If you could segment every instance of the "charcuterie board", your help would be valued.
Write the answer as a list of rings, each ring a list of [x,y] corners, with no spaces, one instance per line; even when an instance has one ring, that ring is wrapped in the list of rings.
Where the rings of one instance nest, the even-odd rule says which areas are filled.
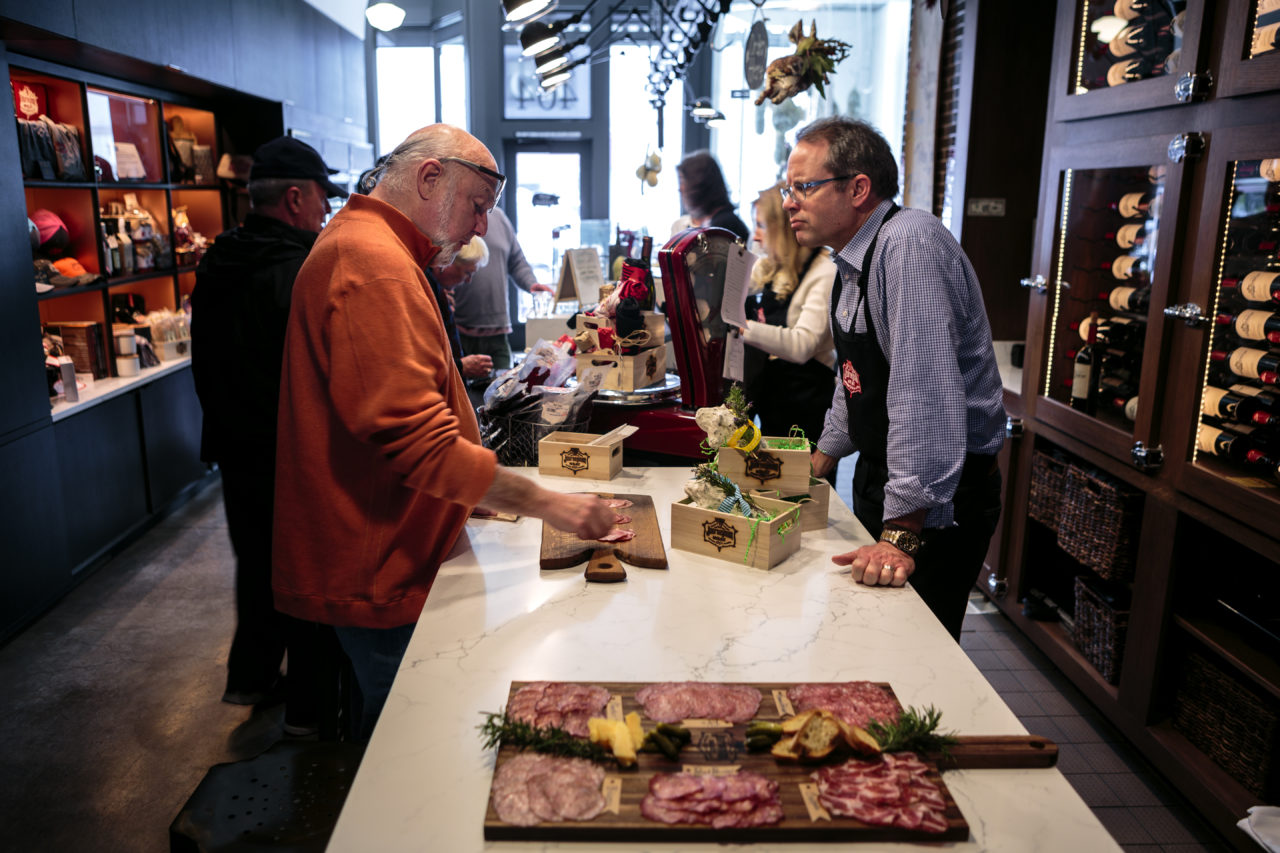
[[[599,550],[629,565],[642,568],[667,569],[668,563],[652,499],[649,495],[596,492],[600,497],[607,500],[630,501],[630,506],[616,508],[616,512],[629,518],[628,522],[618,525],[619,529],[634,531],[635,537],[625,542],[607,542],[580,539],[573,533],[559,530],[543,522],[539,567],[545,570],[572,568],[589,562]]]
[[[935,756],[921,756],[929,766],[926,778],[938,787],[945,801],[945,831],[933,832],[867,824],[852,818],[829,814],[816,802],[810,775],[821,765],[780,763],[768,752],[748,752],[745,748],[746,722],[734,724],[708,720],[684,722],[693,737],[675,762],[657,753],[639,752],[636,767],[622,768],[606,763],[604,789],[608,800],[612,789],[615,799],[609,808],[587,821],[540,822],[531,826],[511,825],[499,819],[492,796],[486,811],[484,838],[491,840],[628,842],[649,841],[732,843],[753,842],[829,842],[892,841],[936,842],[968,839],[969,826],[942,780]],[[655,774],[733,772],[733,768],[753,772],[777,782],[783,818],[775,824],[746,827],[713,828],[705,825],[667,824],[645,818],[640,808]],[[949,768],[1048,767],[1056,761],[1057,746],[1038,737],[964,737],[944,765]],[[640,713],[645,731],[656,725],[635,696],[647,683],[597,683],[612,695],[606,714],[614,719],[633,711]],[[762,696],[753,721],[779,721],[792,711],[785,694],[791,683],[750,683]],[[498,752],[495,774],[509,761],[525,753],[505,745]],[[527,682],[512,682],[508,700]],[[895,702],[889,684],[878,684]]]

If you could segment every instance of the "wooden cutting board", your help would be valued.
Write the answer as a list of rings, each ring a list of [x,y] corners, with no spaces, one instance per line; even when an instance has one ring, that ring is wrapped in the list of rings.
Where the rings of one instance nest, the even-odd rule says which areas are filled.
[[[544,570],[572,568],[593,560],[599,551],[622,562],[641,568],[666,569],[668,565],[652,497],[647,495],[595,492],[602,498],[630,499],[632,506],[615,510],[618,514],[630,515],[631,521],[619,527],[636,531],[636,537],[626,542],[611,543],[580,539],[573,533],[559,530],[543,522],[540,558],[540,567]]]
[[[487,840],[513,840],[627,842],[643,841],[735,843],[747,842],[890,841],[938,842],[968,839],[969,827],[935,767],[928,775],[946,799],[948,830],[940,834],[864,824],[854,819],[836,816],[814,819],[805,804],[799,785],[812,782],[808,775],[818,766],[779,763],[767,753],[748,753],[745,749],[746,723],[727,726],[691,727],[692,744],[684,749],[677,764],[656,753],[640,752],[636,768],[623,769],[607,764],[606,788],[614,778],[620,781],[621,792],[619,813],[605,812],[590,821],[545,823],[529,827],[512,826],[499,820],[491,799],[486,812],[484,835]],[[642,817],[639,807],[654,774],[728,766],[756,772],[777,781],[785,818],[777,825],[748,828],[719,829],[703,826],[661,824]],[[1056,761],[1057,747],[1050,741],[1024,736],[963,737],[944,766],[949,769],[1049,767]],[[600,683],[614,695],[611,713],[640,712],[646,732],[655,726],[634,696],[646,683]],[[763,695],[755,720],[780,721],[786,705],[774,696],[794,685],[783,683],[752,683]],[[497,767],[520,753],[506,746],[498,752]],[[512,682],[509,698],[528,682]],[[889,684],[878,685],[893,695]]]

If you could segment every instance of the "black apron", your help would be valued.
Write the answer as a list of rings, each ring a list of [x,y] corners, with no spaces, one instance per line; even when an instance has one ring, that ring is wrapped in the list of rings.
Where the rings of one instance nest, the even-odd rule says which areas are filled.
[[[843,276],[837,276],[831,299],[831,326],[837,354],[836,378],[845,395],[848,433],[859,453],[853,483],[855,514],[872,535],[878,537],[883,526],[884,488],[888,480],[887,453],[888,428],[887,395],[890,368],[879,344],[867,301],[870,266],[880,233],[878,229],[864,257],[858,280],[860,293],[848,331],[844,331],[836,318],[843,289]],[[880,229],[901,209],[896,203],[891,205],[881,224]],[[864,313],[866,332],[857,332],[858,312]]]
[[[799,426],[810,441],[815,443],[821,434],[826,413],[831,403],[834,373],[830,367],[813,358],[801,365],[779,358],[770,358],[769,353],[747,344],[744,351],[744,394],[760,420],[762,433],[767,436],[786,436],[792,425]],[[761,321],[773,326],[786,327],[788,311],[796,290],[782,300],[767,286],[758,298],[757,306]],[[814,251],[800,272],[801,282],[820,253]]]

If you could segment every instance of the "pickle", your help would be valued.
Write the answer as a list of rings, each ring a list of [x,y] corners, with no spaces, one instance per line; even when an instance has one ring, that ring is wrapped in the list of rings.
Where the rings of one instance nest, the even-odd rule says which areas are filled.
[[[755,736],[768,736],[776,740],[782,735],[783,731],[781,725],[777,723],[765,721],[758,721],[750,724],[745,732],[748,738]]]
[[[679,760],[680,746],[678,742],[674,742],[659,730],[654,728],[646,737],[646,744],[654,747],[666,757],[670,760],[675,761]]]
[[[760,752],[770,750],[777,741],[777,738],[766,735],[753,735],[746,738],[746,747],[749,752]]]
[[[656,730],[671,740],[679,743],[683,745],[687,745],[691,743],[691,733],[687,728],[669,723],[659,723]]]

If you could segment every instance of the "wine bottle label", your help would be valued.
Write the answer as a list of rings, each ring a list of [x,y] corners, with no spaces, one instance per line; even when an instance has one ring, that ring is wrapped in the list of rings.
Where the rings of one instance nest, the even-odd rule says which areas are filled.
[[[1162,182],[1166,174],[1166,167],[1162,165],[1153,165],[1148,168],[1148,179],[1151,184],[1158,184]]]
[[[1137,411],[1139,400],[1138,396],[1134,396],[1129,399],[1124,406],[1123,413],[1126,418],[1131,421],[1136,420]]]
[[[1261,393],[1261,389],[1241,384],[1233,384],[1227,389],[1233,394],[1245,396],[1255,396]]]
[[[1274,11],[1280,11],[1280,0],[1258,0],[1257,7],[1257,15],[1259,18]]]
[[[1139,234],[1143,226],[1140,224],[1128,224],[1119,228],[1116,234],[1116,243],[1122,248],[1128,249],[1133,247],[1137,242]]]
[[[1252,41],[1251,57],[1274,50],[1280,45],[1280,23],[1274,23],[1257,29],[1254,33]],[[1276,178],[1268,178],[1268,180],[1276,180]]]
[[[1197,450],[1217,455],[1218,451],[1218,443],[1220,438],[1229,442],[1229,437],[1224,431],[1203,423],[1199,427],[1197,435]]]
[[[1271,182],[1280,181],[1280,158],[1269,158],[1261,161],[1259,168],[1259,172],[1262,177]],[[1277,28],[1280,24],[1275,24],[1269,28],[1272,32],[1273,43]]]
[[[1081,320],[1078,326],[1078,333],[1082,340],[1088,342],[1090,329],[1094,325],[1095,320],[1091,315]],[[1098,330],[1101,334],[1101,329]]]
[[[1240,347],[1231,352],[1229,359],[1229,369],[1237,375],[1255,379],[1260,378],[1261,374],[1260,362],[1267,355],[1266,351],[1252,348]]]
[[[1145,193],[1139,192],[1127,193],[1119,199],[1118,206],[1118,210],[1120,214],[1126,218],[1135,218],[1143,215],[1144,211],[1142,207],[1142,204]]]
[[[1115,288],[1110,292],[1109,299],[1109,304],[1111,308],[1117,311],[1125,311],[1130,310],[1130,298],[1136,292],[1136,288],[1123,286]]]
[[[1117,86],[1128,82],[1130,79],[1129,75],[1131,71],[1136,73],[1140,69],[1141,65],[1140,60],[1132,59],[1115,63],[1108,70],[1106,77],[1109,86]]]
[[[1142,28],[1142,24],[1131,24],[1121,29],[1108,45],[1108,49],[1112,56],[1118,59],[1122,59],[1131,56],[1137,52],[1139,40],[1136,36]]]
[[[1091,365],[1076,363],[1073,372],[1073,379],[1071,387],[1071,397],[1078,399],[1087,399],[1089,392]]]
[[[1207,415],[1234,418],[1239,401],[1231,396],[1228,391],[1211,386],[1205,389],[1202,405],[1202,413]]]
[[[1247,300],[1253,302],[1271,302],[1273,287],[1280,293],[1280,272],[1254,271],[1246,275],[1240,284],[1241,295]]]
[[[1140,260],[1136,257],[1127,255],[1121,255],[1114,260],[1111,267],[1112,274],[1116,279],[1125,280],[1130,279],[1133,274],[1135,264]]]
[[[1138,17],[1142,13],[1134,8],[1135,0],[1116,0],[1113,10],[1116,16],[1126,20],[1131,20]]]
[[[1244,310],[1235,318],[1234,329],[1240,337],[1250,340],[1266,340],[1268,336],[1266,325],[1268,321],[1274,316],[1273,312],[1261,310]]]

